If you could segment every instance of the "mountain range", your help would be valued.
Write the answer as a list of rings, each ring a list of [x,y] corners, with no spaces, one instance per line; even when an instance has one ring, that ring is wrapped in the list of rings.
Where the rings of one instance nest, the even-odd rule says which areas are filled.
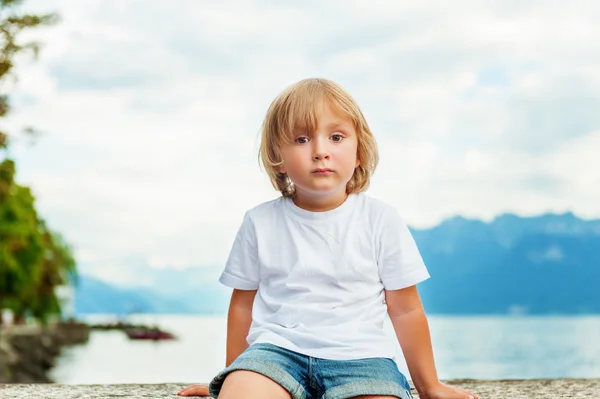
[[[585,221],[578,218],[572,212],[560,215],[548,214],[536,217],[523,218],[509,213],[499,216],[489,223],[457,217],[445,221],[432,229],[412,231],[431,274],[432,278],[421,285],[420,289],[426,309],[431,313],[488,314],[522,313],[533,314],[579,314],[600,313],[600,220]]]
[[[132,313],[159,313],[166,314],[170,313],[187,314],[226,314],[231,290],[217,283],[206,283],[206,277],[202,268],[192,268],[183,270],[173,269],[154,269],[148,267],[137,271],[143,278],[144,284],[137,286],[126,286],[111,284],[90,276],[80,275],[75,290],[75,314],[111,314],[124,315]]]
[[[571,213],[549,214],[533,217],[522,217],[512,214],[503,214],[488,222],[456,216],[430,229],[410,229],[432,277],[418,286],[427,314],[452,314],[465,315],[488,314],[600,314],[600,220],[583,220]],[[161,270],[149,269],[143,272],[147,283],[145,287],[117,287],[87,276],[82,276],[76,290],[76,313],[127,313],[131,312],[225,314],[230,290],[218,284],[193,284],[199,281],[207,281],[203,268],[191,268],[186,270],[166,269]]]

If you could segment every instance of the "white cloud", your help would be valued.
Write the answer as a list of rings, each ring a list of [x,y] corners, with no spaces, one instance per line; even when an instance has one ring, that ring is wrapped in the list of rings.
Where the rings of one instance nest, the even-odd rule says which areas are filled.
[[[284,86],[307,76],[325,76],[340,82],[357,98],[377,137],[383,157],[369,193],[396,205],[410,223],[423,228],[456,213],[488,219],[501,212],[511,211],[524,214],[570,210],[587,217],[598,217],[600,162],[592,149],[600,147],[600,97],[600,52],[588,44],[600,41],[600,28],[594,16],[600,9],[596,2],[542,3],[461,1],[426,4],[392,1],[307,3],[292,6],[274,2],[178,2],[178,6],[158,1],[27,0],[28,10],[58,11],[63,20],[59,25],[38,31],[45,44],[39,63],[18,62],[20,81],[12,93],[15,108],[8,123],[12,131],[30,124],[46,133],[34,148],[26,149],[18,142],[10,151],[18,159],[18,180],[33,187],[41,214],[72,242],[86,267],[109,280],[135,256],[144,258],[149,267],[222,265],[244,210],[277,195],[256,162],[257,134],[268,104]]]

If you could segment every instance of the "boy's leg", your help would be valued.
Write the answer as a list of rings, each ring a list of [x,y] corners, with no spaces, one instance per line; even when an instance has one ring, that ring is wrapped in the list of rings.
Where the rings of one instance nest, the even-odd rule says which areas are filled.
[[[306,399],[307,395],[305,385],[306,379],[305,371],[308,367],[308,357],[267,343],[257,343],[251,345],[226,368],[213,378],[209,386],[209,392],[212,397],[227,398],[265,398]]]
[[[364,358],[366,359],[341,360],[312,359],[317,380],[324,399],[350,398],[355,399],[412,399],[411,388],[406,378],[399,370],[395,362],[389,358]]]
[[[398,399],[398,397],[396,396],[380,396],[368,395],[365,395],[361,396],[357,396],[350,399]]]
[[[291,399],[289,392],[271,379],[253,371],[239,370],[230,373],[225,379],[219,395],[219,399],[236,399],[240,398],[249,399],[262,399],[266,398],[281,399]]]

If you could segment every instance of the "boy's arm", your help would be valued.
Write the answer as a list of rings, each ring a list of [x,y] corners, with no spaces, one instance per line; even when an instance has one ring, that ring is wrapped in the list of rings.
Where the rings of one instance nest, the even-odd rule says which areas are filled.
[[[406,361],[413,382],[421,398],[455,398],[460,399],[477,398],[476,395],[444,385],[439,381],[434,362],[434,358],[428,323],[420,297],[417,290],[416,285],[398,290],[385,290],[388,313]]]
[[[242,290],[234,289],[231,297],[228,314],[227,329],[226,354],[226,367],[230,365],[244,350],[248,348],[248,344],[246,339],[249,331],[252,320],[252,309],[253,303],[257,290]]]
[[[404,355],[412,380],[419,392],[429,386],[437,384],[438,378],[435,365],[428,324],[416,286],[412,286],[399,290],[385,290],[388,313]]]

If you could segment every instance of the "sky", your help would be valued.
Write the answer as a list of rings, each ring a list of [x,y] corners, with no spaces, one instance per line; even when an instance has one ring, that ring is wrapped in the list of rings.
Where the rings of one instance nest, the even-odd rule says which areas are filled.
[[[19,79],[1,88],[10,94],[13,111],[4,124],[13,135],[8,155],[17,160],[17,182],[32,187],[40,215],[72,244],[82,273],[119,283],[135,280],[139,268],[206,267],[208,280],[220,272],[245,211],[260,203],[278,197],[257,160],[260,124],[272,99],[287,86],[306,77],[324,77],[338,82],[355,97],[378,141],[381,159],[367,194],[393,204],[411,227],[428,228],[455,214],[489,221],[506,211],[524,216],[571,211],[583,218],[600,218],[600,25],[600,3],[593,1],[379,1],[289,1],[25,0],[22,12],[57,12],[61,23],[22,35],[44,43],[38,60],[20,56],[15,69]],[[42,133],[33,143],[16,133],[30,125]]]

